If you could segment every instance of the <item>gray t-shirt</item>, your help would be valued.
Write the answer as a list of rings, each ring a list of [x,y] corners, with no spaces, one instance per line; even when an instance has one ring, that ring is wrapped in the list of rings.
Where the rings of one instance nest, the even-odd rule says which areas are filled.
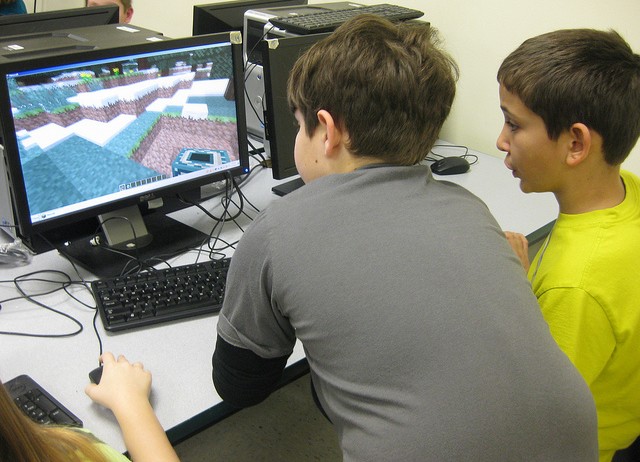
[[[303,344],[319,400],[338,433],[345,461],[596,461],[598,456],[595,406],[586,384],[553,340],[522,269],[485,204],[460,186],[435,180],[426,166],[381,166],[321,178],[275,202],[257,218],[244,235],[232,260],[225,302],[219,318],[218,333],[226,342],[270,359],[290,354],[297,337]]]

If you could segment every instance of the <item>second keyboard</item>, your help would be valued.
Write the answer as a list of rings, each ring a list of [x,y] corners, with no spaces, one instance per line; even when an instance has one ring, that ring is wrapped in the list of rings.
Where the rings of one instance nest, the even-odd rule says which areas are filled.
[[[133,275],[93,281],[91,286],[104,327],[109,331],[120,331],[208,313],[215,313],[220,310],[224,296],[227,272],[231,258],[227,258],[140,273]]]
[[[347,9],[324,11],[293,16],[271,18],[269,21],[275,26],[293,33],[301,34],[301,35],[330,32],[352,17],[362,14],[372,14],[383,17],[394,22],[420,18],[424,13],[420,11],[395,5],[387,4],[377,4],[379,5],[364,6]]]

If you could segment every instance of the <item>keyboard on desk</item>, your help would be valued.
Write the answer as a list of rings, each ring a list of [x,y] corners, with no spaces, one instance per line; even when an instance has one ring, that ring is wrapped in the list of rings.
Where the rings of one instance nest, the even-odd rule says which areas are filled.
[[[330,10],[292,16],[281,17],[277,17],[269,19],[272,24],[277,27],[284,30],[302,35],[330,32],[352,17],[362,14],[372,14],[383,17],[393,22],[414,19],[421,17],[424,13],[420,11],[390,4],[379,4],[369,6],[355,7],[351,9]]]
[[[66,425],[82,427],[82,421],[58,401],[41,386],[30,377],[26,375],[21,375],[4,383],[5,387],[16,404],[29,418],[38,423],[47,424]]]
[[[144,272],[126,276],[93,281],[91,285],[105,330],[116,331],[130,329],[203,314],[218,312],[221,308],[230,258],[215,260]]]

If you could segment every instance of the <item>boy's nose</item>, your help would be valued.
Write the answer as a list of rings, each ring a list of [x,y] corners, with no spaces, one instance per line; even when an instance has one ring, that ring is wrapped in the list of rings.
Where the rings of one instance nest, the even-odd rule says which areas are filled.
[[[508,152],[509,147],[508,143],[504,134],[504,127],[503,129],[500,133],[496,141],[496,145],[497,149],[504,152]]]

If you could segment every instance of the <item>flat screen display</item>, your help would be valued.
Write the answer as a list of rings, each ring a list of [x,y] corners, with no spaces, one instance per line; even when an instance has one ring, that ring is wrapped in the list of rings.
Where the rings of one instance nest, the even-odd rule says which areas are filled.
[[[242,81],[243,70],[241,36],[236,32],[55,56],[0,66],[0,112],[11,191],[20,234],[28,237],[41,232],[66,226],[87,218],[195,189],[205,184],[248,172],[244,105]]]
[[[119,9],[117,5],[112,6],[88,7],[24,14],[0,16],[0,37],[36,33],[66,29],[118,23],[119,19]]]

